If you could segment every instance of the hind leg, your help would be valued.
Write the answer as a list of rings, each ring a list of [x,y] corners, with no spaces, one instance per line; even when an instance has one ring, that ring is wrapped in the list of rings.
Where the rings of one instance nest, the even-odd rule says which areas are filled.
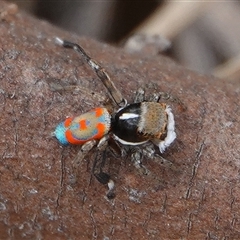
[[[92,171],[93,174],[99,182],[103,184],[108,186],[108,190],[107,195],[108,199],[112,199],[115,198],[115,194],[114,189],[115,191],[115,185],[113,180],[111,179],[109,174],[103,171],[104,166],[105,166],[107,155],[107,149],[102,150],[104,151],[97,151]]]
[[[75,169],[78,169],[80,164],[81,164],[82,161],[85,157],[93,148],[96,144],[96,140],[91,140],[87,142],[81,146],[81,148],[77,154],[73,161],[73,165]]]

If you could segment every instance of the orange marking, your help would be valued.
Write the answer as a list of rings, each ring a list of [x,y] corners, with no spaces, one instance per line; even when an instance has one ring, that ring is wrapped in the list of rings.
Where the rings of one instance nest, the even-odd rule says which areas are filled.
[[[71,125],[73,118],[74,117],[70,117],[66,118],[66,120],[64,121],[64,125],[65,127],[69,127]]]
[[[101,117],[99,116],[103,115],[103,109],[101,108],[97,108],[95,109],[96,117]]]
[[[98,123],[96,127],[98,129],[98,133],[94,136],[94,139],[99,139],[103,137],[105,133],[105,129],[106,129],[104,124],[102,123]]]
[[[82,130],[86,130],[87,128],[86,120],[81,120],[79,123],[79,129]]]
[[[68,142],[72,144],[82,144],[86,142],[87,141],[77,139],[73,137],[71,130],[68,129],[68,131],[67,129],[65,135]]]

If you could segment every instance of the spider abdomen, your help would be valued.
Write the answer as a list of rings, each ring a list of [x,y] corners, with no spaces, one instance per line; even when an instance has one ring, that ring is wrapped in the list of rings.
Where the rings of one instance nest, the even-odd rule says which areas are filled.
[[[83,144],[88,141],[93,139],[98,140],[100,139],[109,132],[111,123],[111,117],[109,113],[106,108],[96,108],[75,118],[71,117],[67,118],[56,127],[54,134],[60,143],[64,145],[71,144]]]

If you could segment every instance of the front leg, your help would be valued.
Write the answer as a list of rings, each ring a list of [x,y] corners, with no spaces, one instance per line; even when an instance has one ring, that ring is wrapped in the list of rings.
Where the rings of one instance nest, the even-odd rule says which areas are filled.
[[[176,103],[181,106],[182,109],[185,110],[186,110],[186,106],[184,106],[184,105],[180,99],[176,97],[171,95],[170,93],[162,92],[155,92],[148,96],[146,96],[145,91],[143,88],[139,88],[136,92],[134,100],[134,103],[145,102],[143,101],[152,102],[161,102],[159,101],[167,102],[165,101]],[[157,88],[154,88],[154,92],[156,89]]]
[[[151,174],[150,173],[150,171],[142,164],[143,156],[143,152],[141,148],[139,147],[132,147],[130,148],[131,154],[131,160],[134,166],[136,167],[140,174],[147,175]]]
[[[145,102],[143,101],[152,102],[158,102],[161,100],[159,99],[168,100],[170,98],[169,94],[161,92],[156,93],[152,93],[149,97],[146,97],[145,92],[146,91],[142,88],[139,88],[136,92],[134,100],[134,103]]]
[[[136,92],[134,100],[134,103],[137,103],[145,101],[145,92],[143,88],[139,88]]]
[[[169,93],[163,92],[159,92],[155,93],[152,93],[154,94],[150,95],[148,99],[146,99],[146,101],[153,102],[159,102],[163,101],[164,102],[169,102],[178,104],[178,105],[182,111],[185,111],[187,108],[185,104],[184,106],[184,104],[179,98],[174,96]]]

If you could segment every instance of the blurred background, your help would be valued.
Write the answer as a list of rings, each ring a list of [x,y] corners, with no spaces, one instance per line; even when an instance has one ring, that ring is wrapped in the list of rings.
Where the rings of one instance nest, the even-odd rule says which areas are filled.
[[[240,83],[240,3],[237,1],[166,1],[155,0],[141,1],[108,0],[104,1],[62,0],[57,1],[47,0],[31,0],[27,1],[11,0],[17,4],[19,8],[48,21],[60,27],[72,32],[89,37],[118,46],[124,47],[130,51],[145,51],[149,54],[159,54],[159,52],[164,51],[182,65],[188,68],[205,74],[209,74],[232,81]]]

